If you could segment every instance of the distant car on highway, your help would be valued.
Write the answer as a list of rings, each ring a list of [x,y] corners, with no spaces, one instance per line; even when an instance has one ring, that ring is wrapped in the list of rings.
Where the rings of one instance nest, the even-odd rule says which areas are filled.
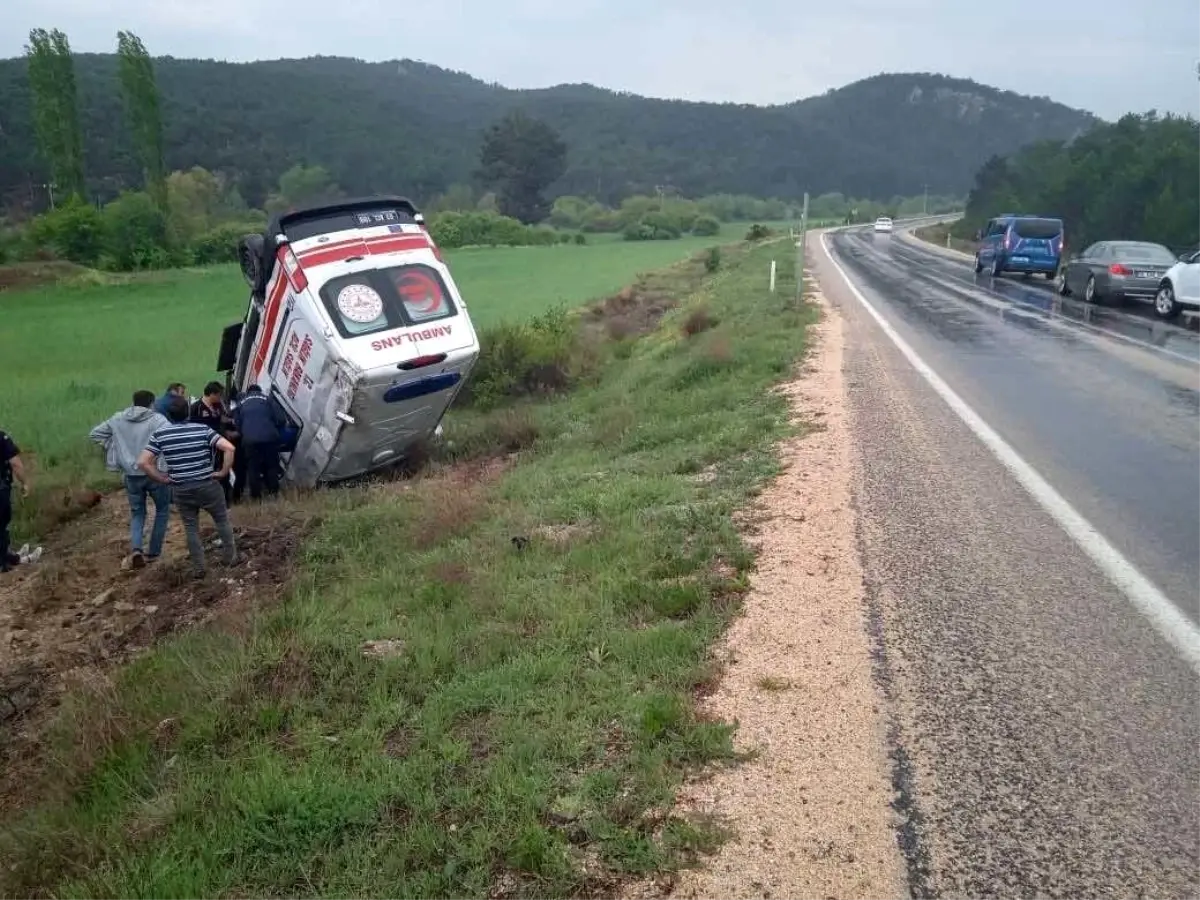
[[[1168,271],[1178,264],[1176,256],[1166,247],[1157,243],[1134,241],[1101,241],[1088,246],[1081,254],[1071,257],[1064,265],[1057,284],[1059,293],[1065,296],[1077,294],[1086,302],[1093,303],[1109,300],[1119,302],[1125,299],[1155,300]]]
[[[1200,308],[1200,250],[1195,250],[1182,256],[1162,277],[1154,301],[1155,311],[1161,318],[1168,319],[1176,317],[1181,311],[1183,307]]]
[[[874,224],[874,231],[877,233],[890,233],[893,229],[893,220],[889,217],[878,217]]]
[[[1055,278],[1059,268],[1063,244],[1063,224],[1061,219],[1007,214],[993,218],[977,235],[979,245],[975,257],[975,272],[980,273],[986,268],[994,278],[1005,272],[1019,272],[1027,275],[1039,273],[1050,279]]]

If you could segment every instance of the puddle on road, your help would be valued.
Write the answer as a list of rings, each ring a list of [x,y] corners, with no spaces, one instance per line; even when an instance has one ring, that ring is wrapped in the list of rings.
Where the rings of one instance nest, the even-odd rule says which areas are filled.
[[[1068,322],[1082,324],[1097,330],[1137,341],[1169,352],[1192,361],[1200,362],[1200,337],[1181,326],[1151,318],[1145,318],[1128,309],[1114,309],[1062,296],[1049,287],[1039,288],[1003,278],[993,279],[990,275],[981,274],[974,279],[977,286],[990,291],[1000,297],[1043,312]],[[1190,323],[1196,323],[1196,317],[1189,316]]]
[[[1141,301],[1130,301],[1118,308],[1086,303],[1078,299],[1059,295],[1050,281],[1038,275],[1027,278],[1011,274],[995,278],[986,273],[974,273],[967,264],[934,255],[925,249],[905,240],[899,245],[889,241],[885,251],[897,261],[926,268],[930,266],[952,270],[956,279],[984,291],[1001,300],[1043,313],[1051,317],[1156,348],[1192,362],[1200,362],[1200,315],[1184,313],[1174,322],[1169,323],[1157,318],[1149,304]]]

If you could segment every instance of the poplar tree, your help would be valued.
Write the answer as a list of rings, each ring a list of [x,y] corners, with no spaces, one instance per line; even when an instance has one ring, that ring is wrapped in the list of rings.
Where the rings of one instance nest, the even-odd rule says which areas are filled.
[[[145,188],[162,209],[166,208],[167,199],[163,133],[160,104],[153,63],[140,38],[128,31],[118,31],[118,55],[119,75],[126,112],[126,117],[136,151],[142,164]]]
[[[82,134],[79,118],[73,56],[66,35],[58,30],[32,29],[26,51],[29,81],[32,89],[35,130],[39,150],[50,171],[52,182],[65,199],[73,195],[83,198],[85,191]]]

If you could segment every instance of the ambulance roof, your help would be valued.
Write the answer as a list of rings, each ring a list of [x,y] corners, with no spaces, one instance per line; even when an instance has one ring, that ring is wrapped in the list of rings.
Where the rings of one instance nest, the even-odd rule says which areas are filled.
[[[366,224],[359,218],[364,215],[392,213],[394,221],[411,223],[418,220],[419,212],[411,200],[400,196],[388,195],[377,195],[294,209],[271,217],[263,236],[262,259],[263,274],[261,284],[265,285],[270,279],[279,245],[278,239],[281,234],[289,241],[297,241],[327,233],[362,227]]]

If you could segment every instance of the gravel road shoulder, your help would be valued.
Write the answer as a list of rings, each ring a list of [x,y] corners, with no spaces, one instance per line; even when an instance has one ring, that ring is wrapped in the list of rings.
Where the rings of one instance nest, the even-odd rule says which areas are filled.
[[[738,723],[737,749],[757,754],[749,761],[688,785],[681,795],[682,808],[718,817],[735,835],[699,868],[682,874],[671,893],[678,897],[876,897],[904,895],[904,868],[896,845],[882,703],[872,676],[862,574],[857,557],[854,514],[850,499],[853,462],[842,375],[843,331],[841,316],[818,294],[824,320],[812,330],[816,345],[799,377],[784,387],[797,420],[817,427],[782,447],[783,474],[765,491],[756,510],[758,563],[741,617],[732,625],[721,650],[728,661],[724,679],[704,705],[710,715]]]

